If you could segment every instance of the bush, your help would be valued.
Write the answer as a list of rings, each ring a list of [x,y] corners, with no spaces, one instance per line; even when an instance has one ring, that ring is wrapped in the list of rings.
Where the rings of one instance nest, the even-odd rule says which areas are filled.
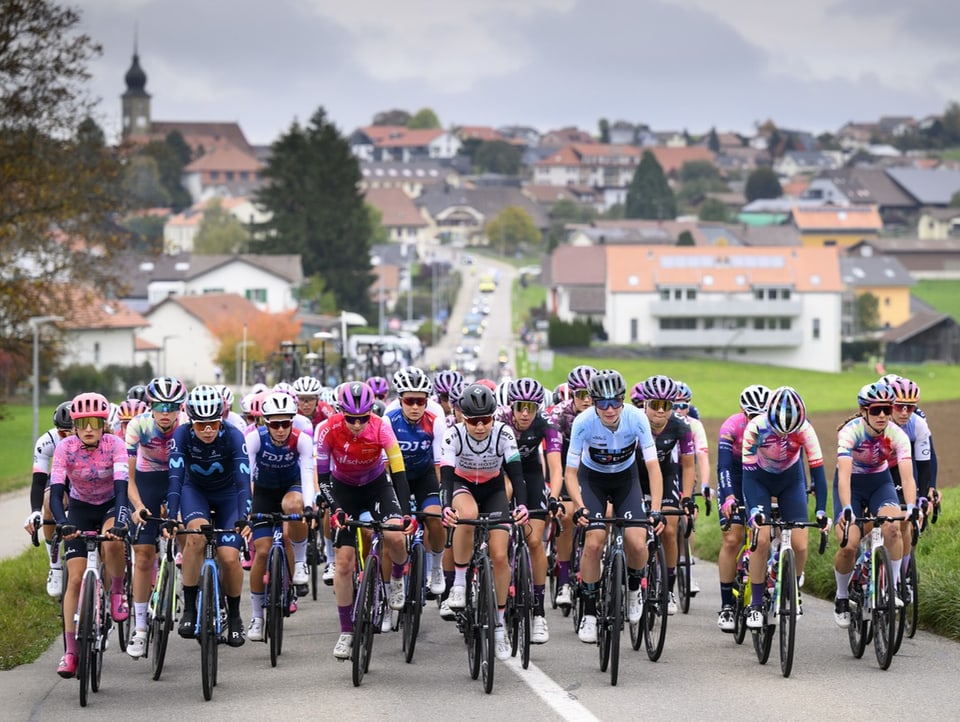
[[[101,371],[91,364],[74,364],[61,369],[57,375],[65,394],[69,398],[84,392],[97,392],[111,398],[136,384],[147,383],[153,376],[152,366],[146,362],[139,366],[122,366],[114,364],[107,366]]]
[[[589,347],[591,339],[591,328],[588,322],[577,320],[570,323],[565,322],[556,317],[552,317],[549,321],[548,338],[549,346],[553,348],[566,348]]]

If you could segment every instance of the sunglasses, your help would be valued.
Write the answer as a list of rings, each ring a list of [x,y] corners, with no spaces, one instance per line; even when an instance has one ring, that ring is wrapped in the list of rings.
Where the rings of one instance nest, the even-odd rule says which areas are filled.
[[[578,389],[573,392],[573,397],[580,401],[590,398],[590,393],[588,389]]]
[[[868,414],[871,416],[878,416],[882,414],[889,416],[892,411],[892,405],[874,405],[869,407],[868,408]]]
[[[271,421],[267,421],[266,424],[269,428],[276,430],[283,429],[289,429],[292,425],[292,420],[273,420]]]
[[[194,422],[194,426],[196,430],[203,432],[207,432],[218,431],[221,426],[221,421],[218,420],[214,421],[210,421],[204,422],[202,427],[198,424],[201,422]]]
[[[356,424],[364,424],[368,422],[370,418],[370,414],[358,415],[348,415],[344,414],[344,419],[346,423],[351,425]]]
[[[82,418],[74,419],[74,425],[77,430],[85,430],[89,429],[100,430],[104,428],[105,424],[105,419],[98,417],[86,417]]]
[[[645,402],[646,407],[655,411],[669,411],[676,407],[674,405],[670,400],[662,399],[647,399]]]
[[[159,412],[172,412],[180,410],[180,404],[175,403],[171,402],[154,402],[151,406],[151,410]]]
[[[538,412],[540,406],[536,402],[530,401],[515,401],[512,406],[515,413],[519,413],[528,412],[532,414]]]
[[[624,404],[622,399],[594,399],[594,404],[601,410],[618,409],[622,408]],[[647,402],[648,404],[652,404],[652,402]]]
[[[375,394],[375,398],[379,400],[386,400],[387,396],[387,394]]]
[[[901,412],[914,412],[918,406],[915,404],[899,403],[895,403],[893,406],[896,411]]]
[[[685,410],[689,408],[690,404],[685,402],[673,403],[672,408],[675,410]]]
[[[642,399],[635,399],[631,401],[633,405],[638,408],[643,408],[644,406],[644,400]]]
[[[401,403],[406,406],[415,407],[425,407],[427,403],[427,399],[419,397],[408,397],[406,396],[401,398]]]
[[[486,425],[491,424],[493,420],[493,415],[484,415],[486,416],[468,417],[464,417],[464,421],[468,426]]]

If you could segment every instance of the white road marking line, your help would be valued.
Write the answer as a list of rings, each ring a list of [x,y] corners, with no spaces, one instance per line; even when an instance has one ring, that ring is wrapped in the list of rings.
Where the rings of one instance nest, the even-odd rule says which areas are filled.
[[[530,661],[527,670],[523,669],[519,656],[506,659],[505,663],[537,696],[545,702],[559,715],[564,719],[580,722],[588,720],[599,720],[585,707],[578,701],[574,695],[561,687],[551,678]]]

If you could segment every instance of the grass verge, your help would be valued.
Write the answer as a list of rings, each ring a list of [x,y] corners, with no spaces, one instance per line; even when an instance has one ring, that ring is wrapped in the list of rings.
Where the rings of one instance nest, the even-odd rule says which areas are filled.
[[[0,445],[0,493],[22,488],[30,484],[31,478],[33,444],[36,440],[32,437],[32,406],[28,404],[6,404],[3,409],[4,417],[0,425],[5,442]],[[55,405],[41,405],[39,412],[39,433],[42,434],[52,426],[52,417]]]
[[[919,604],[919,624],[925,630],[960,641],[960,519],[952,512],[960,501],[960,488],[941,489],[943,495],[942,512],[937,525],[930,524],[917,546],[917,560],[920,579]],[[830,531],[830,541],[823,556],[816,554],[817,534],[811,529],[808,560],[805,571],[804,594],[830,600],[834,599],[836,587],[832,558],[839,547],[834,531]],[[710,517],[703,516],[701,503],[701,515],[697,523],[695,552],[698,557],[716,562],[720,546],[721,535],[715,509]]]
[[[62,629],[57,602],[47,596],[45,587],[48,565],[47,556],[42,549],[30,548],[17,557],[0,561],[0,609],[6,610],[0,617],[0,670],[9,670],[19,665],[34,662],[61,633]]]

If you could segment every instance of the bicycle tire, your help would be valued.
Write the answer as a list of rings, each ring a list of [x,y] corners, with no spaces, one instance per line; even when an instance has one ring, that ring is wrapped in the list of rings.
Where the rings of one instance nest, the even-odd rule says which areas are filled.
[[[94,634],[92,640],[90,686],[92,692],[97,693],[101,687],[103,659],[111,627],[111,618],[109,613],[110,599],[109,591],[103,584],[99,583],[100,592],[98,609],[94,617]]]
[[[201,573],[198,612],[200,621],[199,628],[201,655],[201,681],[204,700],[208,701],[212,699],[213,689],[216,683],[216,673],[218,646],[216,588],[213,568],[209,565],[204,565]]]
[[[772,646],[772,640],[775,626],[767,623],[759,629],[751,629],[754,648],[759,664],[763,665],[767,664]],[[770,602],[769,593],[764,593],[763,610],[764,619],[767,620],[770,615]]]
[[[127,546],[123,588],[123,595],[128,611],[128,615],[126,619],[121,621],[116,621],[118,634],[118,640],[121,652],[125,652],[131,635],[133,622],[134,621],[132,617],[134,608],[133,603],[132,580],[133,573],[131,560],[129,550]]]
[[[613,560],[612,584],[610,591],[610,607],[608,617],[610,624],[610,661],[609,665],[611,686],[616,686],[618,682],[620,654],[620,642],[624,625],[627,584],[624,555],[618,553],[614,555]]]
[[[425,582],[425,554],[424,547],[420,543],[413,545],[411,550],[407,589],[407,598],[403,609],[400,615],[400,623],[402,630],[402,648],[404,653],[405,662],[410,663],[413,658],[420,626]]]
[[[898,653],[902,644],[906,628],[907,606],[905,601],[904,606],[895,608],[895,632],[893,650],[894,654]],[[908,593],[907,589],[906,572],[902,569],[898,587],[898,594],[900,599],[905,600]]]
[[[779,607],[779,628],[780,660],[781,674],[786,678],[790,676],[794,660],[795,646],[795,637],[797,617],[797,593],[798,595],[795,555],[793,549],[788,548],[781,551],[779,580],[780,588],[778,601]]]
[[[158,579],[155,613],[148,631],[152,670],[152,679],[157,682],[162,674],[170,631],[173,627],[176,577],[175,579],[175,566],[165,560],[161,561]]]
[[[284,579],[281,565],[286,562],[281,557],[285,554],[280,547],[272,546],[268,556],[267,575],[266,603],[264,611],[265,617],[265,633],[269,643],[270,662],[272,667],[276,667],[278,658],[281,653],[282,645],[283,621],[283,606],[284,602],[283,587]]]
[[[559,589],[557,582],[557,577],[559,570],[557,559],[555,527],[551,532],[545,549],[547,576],[547,587],[552,609],[558,609],[557,596]]]
[[[680,610],[684,615],[689,613],[691,597],[691,564],[689,538],[686,534],[687,520],[681,516],[677,527],[678,559],[676,573],[676,578],[678,594],[678,602]]]
[[[82,584],[82,591],[76,633],[78,664],[77,673],[80,688],[79,697],[81,707],[87,706],[93,656],[94,636],[95,596],[97,583],[96,576],[91,570],[85,574]]]
[[[478,607],[480,598],[479,567],[473,563],[468,569],[468,574],[466,590],[467,594],[466,604],[464,609],[463,632],[468,655],[468,667],[471,679],[476,680],[480,676],[481,656],[481,642],[478,621]]]
[[[517,609],[519,616],[519,646],[522,668],[527,670],[530,660],[531,638],[531,620],[534,602],[531,561],[528,546],[522,545],[518,556],[519,564],[517,595],[519,602]]]
[[[896,632],[896,618],[895,591],[893,583],[892,566],[885,547],[879,547],[874,551],[875,577],[874,585],[875,595],[872,616],[872,620],[874,631],[874,646],[876,658],[881,669],[885,670],[889,668],[894,654],[894,647]]]
[[[642,623],[644,642],[649,661],[657,662],[660,657],[664,647],[668,621],[668,583],[665,548],[658,543],[656,554],[651,556],[651,561],[648,561],[646,581],[647,585]]]
[[[353,646],[351,658],[352,662],[352,682],[355,687],[361,684],[364,674],[368,668],[367,657],[369,647],[367,638],[373,635],[373,606],[375,599],[374,585],[379,571],[376,561],[373,557],[368,557],[355,601]]]
[[[743,585],[738,582],[734,586],[733,592],[734,598],[734,640],[737,645],[741,645],[745,638],[747,629],[746,622],[746,615],[749,603],[746,597],[749,584]]]
[[[908,597],[904,599],[905,613],[906,636],[912,639],[915,635],[918,627],[919,603],[919,574],[916,559],[916,553],[910,555],[910,560],[905,573],[907,580]]]
[[[309,569],[311,594],[313,600],[316,601],[318,597],[320,554],[318,539],[318,535],[316,529],[312,529],[308,532],[307,555],[307,560]]]
[[[870,623],[863,613],[864,605],[864,592],[862,584],[859,580],[855,581],[851,580],[848,586],[850,622],[848,629],[848,639],[853,656],[858,659],[863,656],[868,640],[868,628]]]
[[[493,690],[496,657],[495,652],[496,643],[495,639],[497,620],[497,606],[493,581],[491,560],[485,556],[480,563],[480,596],[478,600],[478,623],[481,640],[481,674],[485,693],[490,694]]]

